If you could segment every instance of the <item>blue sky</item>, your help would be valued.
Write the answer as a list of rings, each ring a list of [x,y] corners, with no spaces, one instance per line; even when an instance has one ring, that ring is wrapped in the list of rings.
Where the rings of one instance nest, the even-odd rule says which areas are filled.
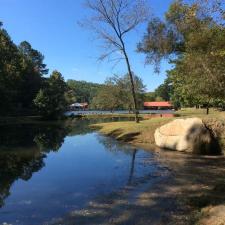
[[[50,72],[55,69],[59,70],[63,75],[65,79],[85,80],[99,83],[103,83],[105,79],[113,74],[123,74],[127,71],[124,63],[120,63],[115,67],[106,61],[101,63],[96,60],[101,52],[100,43],[95,40],[93,33],[80,27],[77,22],[83,19],[86,12],[83,6],[84,0],[0,0],[0,20],[16,44],[26,39],[36,49],[43,53],[45,57],[45,62],[50,70]],[[171,67],[166,62],[162,63],[160,74],[155,74],[152,65],[144,65],[144,55],[135,52],[137,42],[141,40],[147,26],[144,25],[136,31],[132,32],[127,40],[130,57],[133,71],[142,78],[147,87],[147,90],[152,91],[165,80],[165,71]],[[168,8],[172,0],[148,0],[154,14],[161,17]]]

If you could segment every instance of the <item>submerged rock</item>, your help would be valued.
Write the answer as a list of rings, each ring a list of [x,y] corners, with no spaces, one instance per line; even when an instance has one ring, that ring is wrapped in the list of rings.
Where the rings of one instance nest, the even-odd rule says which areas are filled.
[[[189,152],[198,153],[210,154],[213,140],[210,130],[208,130],[200,118],[190,118],[186,119],[177,119],[162,126],[156,130],[154,136],[156,145],[160,147],[180,151],[185,151]]]

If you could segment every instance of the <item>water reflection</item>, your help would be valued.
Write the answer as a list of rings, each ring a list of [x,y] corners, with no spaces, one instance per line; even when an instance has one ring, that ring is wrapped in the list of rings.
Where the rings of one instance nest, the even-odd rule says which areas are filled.
[[[106,195],[127,185],[131,185],[137,183],[139,179],[145,178],[149,179],[149,175],[158,169],[151,154],[131,148],[131,146],[125,145],[118,142],[111,138],[105,137],[95,133],[89,128],[89,124],[101,122],[103,120],[68,120],[61,123],[45,123],[1,126],[0,135],[0,223],[7,222],[14,225],[39,225],[56,217],[61,216],[67,213],[71,210],[82,208],[90,201],[96,197]],[[148,160],[148,164],[145,164],[144,159]],[[108,119],[104,121],[110,121],[113,119]]]
[[[29,180],[32,176],[33,173],[41,169],[44,165],[43,159],[46,155],[42,153],[37,150],[38,149],[33,149],[33,151],[31,152],[25,152],[22,154],[18,154],[15,152],[0,152],[0,169],[1,167],[0,176],[0,206],[1,208],[4,204],[4,199],[10,195],[10,188],[14,181],[20,178],[20,179],[25,180]]]
[[[10,187],[17,179],[28,180],[31,178],[33,173],[38,171],[46,165],[43,160],[48,152],[53,151],[57,151],[61,146],[64,141],[65,136],[67,135],[71,128],[63,125],[51,125],[45,126],[29,125],[25,125],[7,126],[1,128],[0,135],[0,202],[0,207],[4,206],[4,199],[10,195]]]
[[[130,170],[130,173],[128,181],[128,185],[130,185],[132,182],[132,180],[134,172],[135,159],[137,151],[136,149],[135,149],[132,154],[132,158]]]
[[[7,125],[1,126],[0,133],[0,207],[4,206],[4,201],[10,194],[10,188],[17,179],[28,180],[31,178],[33,173],[38,171],[45,166],[44,158],[46,157],[46,154],[52,151],[57,152],[64,142],[64,138],[67,136],[83,135],[91,132],[89,125],[94,123],[105,122],[114,120],[121,120],[121,118],[111,118],[107,119],[95,119],[89,120],[85,119],[81,120],[69,120],[60,123],[38,124],[27,124]],[[122,120],[127,120],[126,118],[122,118]]]
[[[131,185],[133,180],[134,172],[135,163],[136,155],[138,151],[135,147],[131,150],[132,146],[127,145],[122,142],[119,142],[114,139],[104,136],[99,136],[98,138],[99,142],[105,146],[105,149],[109,151],[114,153],[119,152],[123,152],[131,156],[130,165],[129,175],[127,181],[127,185]]]

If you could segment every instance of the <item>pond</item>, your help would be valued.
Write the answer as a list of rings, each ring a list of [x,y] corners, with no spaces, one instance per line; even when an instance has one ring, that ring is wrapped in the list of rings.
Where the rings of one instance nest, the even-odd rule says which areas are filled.
[[[43,224],[56,218],[62,217],[73,210],[78,210],[84,208],[91,201],[98,198],[120,190],[128,186],[136,185],[144,179],[150,180],[152,174],[162,170],[161,165],[156,161],[153,153],[143,151],[139,149],[135,149],[128,145],[124,145],[109,137],[105,137],[90,129],[89,124],[99,122],[99,120],[70,120],[62,123],[40,123],[9,125],[1,126],[0,133],[0,224],[6,223],[14,225],[38,225]]]

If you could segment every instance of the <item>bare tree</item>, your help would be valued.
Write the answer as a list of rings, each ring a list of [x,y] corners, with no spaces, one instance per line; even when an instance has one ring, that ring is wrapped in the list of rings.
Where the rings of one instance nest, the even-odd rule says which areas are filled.
[[[86,6],[91,12],[90,18],[86,19],[84,25],[92,30],[96,33],[98,38],[102,40],[103,42],[104,53],[100,56],[99,60],[109,59],[109,61],[115,61],[117,64],[121,59],[125,61],[130,79],[131,85],[131,90],[133,98],[134,105],[135,117],[136,122],[139,122],[136,96],[135,91],[133,75],[128,54],[126,47],[126,43],[125,38],[128,33],[136,28],[137,26],[146,21],[149,15],[148,4],[143,0],[86,0]],[[115,58],[111,58],[113,54]]]

